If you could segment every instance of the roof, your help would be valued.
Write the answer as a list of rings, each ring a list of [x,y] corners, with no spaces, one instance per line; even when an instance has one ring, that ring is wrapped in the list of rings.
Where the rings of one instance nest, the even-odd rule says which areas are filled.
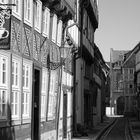
[[[124,53],[125,54],[129,52],[129,50],[115,50],[111,49],[110,54],[110,59],[112,63],[114,63],[118,61],[123,61],[124,57]]]
[[[139,50],[140,50],[140,41],[133,49],[129,51],[126,55],[125,62],[124,60],[123,65],[130,59],[133,55],[134,54]]]

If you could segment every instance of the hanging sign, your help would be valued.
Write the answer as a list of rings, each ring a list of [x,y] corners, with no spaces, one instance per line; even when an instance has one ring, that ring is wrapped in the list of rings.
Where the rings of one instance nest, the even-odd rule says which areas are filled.
[[[11,20],[11,9],[0,9],[0,49],[10,49],[10,28],[11,24],[10,26]]]

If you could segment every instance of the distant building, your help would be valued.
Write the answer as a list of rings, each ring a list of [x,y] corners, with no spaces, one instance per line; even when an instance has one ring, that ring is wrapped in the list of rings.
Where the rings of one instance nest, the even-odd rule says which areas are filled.
[[[122,74],[122,70],[121,68],[124,58],[124,54],[128,52],[129,51],[117,50],[113,50],[111,47],[110,54],[110,105],[112,109],[111,114],[123,114],[124,110],[124,95],[122,82],[123,80]],[[120,107],[120,111],[118,112],[117,112],[119,109]]]
[[[135,53],[135,69],[134,80],[135,92],[136,96],[134,104],[135,108],[136,106],[136,111],[138,120],[140,120],[140,41],[135,47],[133,50],[133,53]]]
[[[135,95],[134,84],[134,80],[135,64],[135,55],[134,50],[129,51],[128,53],[124,54],[124,60],[122,64],[122,79],[123,91],[123,95],[125,99],[124,108],[124,113],[127,114],[134,114],[135,110],[134,106],[135,98],[136,93]]]

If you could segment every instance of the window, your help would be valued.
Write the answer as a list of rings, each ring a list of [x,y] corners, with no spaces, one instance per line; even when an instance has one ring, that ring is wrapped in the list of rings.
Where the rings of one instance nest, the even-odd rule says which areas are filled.
[[[42,85],[41,98],[41,117],[45,117],[46,113],[46,106],[47,102],[46,104],[47,99],[48,85],[48,70],[44,68],[42,71]]]
[[[2,118],[6,116],[7,106],[7,90],[0,90],[0,118]]]
[[[55,44],[56,43],[56,39],[57,25],[57,16],[54,14],[52,18],[52,40]]]
[[[19,113],[19,92],[15,91],[12,91],[11,100],[11,110],[12,118],[18,117]]]
[[[35,29],[40,32],[41,30],[41,19],[42,13],[41,15],[42,9],[42,5],[41,1],[37,0],[35,3],[35,14],[34,14],[35,16],[34,20],[35,18]]]
[[[133,87],[133,85],[130,84],[129,87],[131,90]]]
[[[11,110],[12,118],[16,118],[19,117],[19,96],[21,92],[20,87],[20,78],[21,80],[20,75],[21,77],[20,73],[21,69],[21,64],[19,60],[13,57],[12,64],[12,88],[11,103]]]
[[[130,74],[133,74],[133,69],[130,69]]]
[[[16,6],[11,7],[13,8],[12,11],[13,15],[17,17],[17,18],[21,18],[22,13],[21,15],[22,6],[21,8],[22,2],[22,0],[13,0],[13,4],[16,4]]]
[[[28,92],[23,92],[23,113],[22,111],[23,116],[25,116],[29,117],[29,103],[30,93]]]
[[[8,84],[9,86],[8,82],[8,78],[9,70],[8,72],[9,68],[9,62],[8,64],[9,60],[9,57],[3,54],[3,53],[4,52],[0,53],[0,119],[6,118],[7,112],[6,114],[7,110],[7,105],[8,89]]]
[[[23,64],[23,71],[22,75],[23,87],[23,98],[22,102],[23,100],[22,105],[23,105],[22,109],[23,107],[22,113],[23,117],[29,117],[30,113],[30,109],[31,105],[29,101],[30,101],[31,97],[31,88],[32,90],[31,82],[32,76],[31,74],[32,70],[31,72],[32,68],[31,63],[29,63],[25,61]]]
[[[24,19],[25,23],[29,24],[30,26],[32,22],[32,15],[33,5],[32,1],[33,2],[32,0],[24,0]]]
[[[62,34],[62,21],[60,19],[58,23],[58,27],[57,30],[58,28],[57,33],[57,45],[60,46],[61,46],[61,42]]]
[[[50,22],[50,10],[46,7],[43,13],[43,34],[44,36],[49,38],[49,34]]]
[[[50,79],[50,83],[49,96],[48,111],[48,120],[54,120],[56,115],[56,104],[57,94],[57,90],[58,80],[57,71],[51,71]]]
[[[8,77],[7,71],[8,73],[8,68],[7,70],[8,66],[7,67],[8,63],[8,58],[4,56],[1,56],[0,54],[0,84],[4,86],[7,86],[7,77],[8,79],[7,75]]]

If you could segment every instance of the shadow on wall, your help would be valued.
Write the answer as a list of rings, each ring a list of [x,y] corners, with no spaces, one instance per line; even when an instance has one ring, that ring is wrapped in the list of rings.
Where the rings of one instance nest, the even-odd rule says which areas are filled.
[[[8,119],[6,121],[6,125],[3,126],[5,127],[1,126],[3,125],[1,121],[0,128],[0,140],[15,140],[15,133],[14,126],[12,126],[11,121],[12,121],[11,114],[11,108],[9,103],[7,104],[8,114]],[[5,123],[3,120],[4,125]]]

